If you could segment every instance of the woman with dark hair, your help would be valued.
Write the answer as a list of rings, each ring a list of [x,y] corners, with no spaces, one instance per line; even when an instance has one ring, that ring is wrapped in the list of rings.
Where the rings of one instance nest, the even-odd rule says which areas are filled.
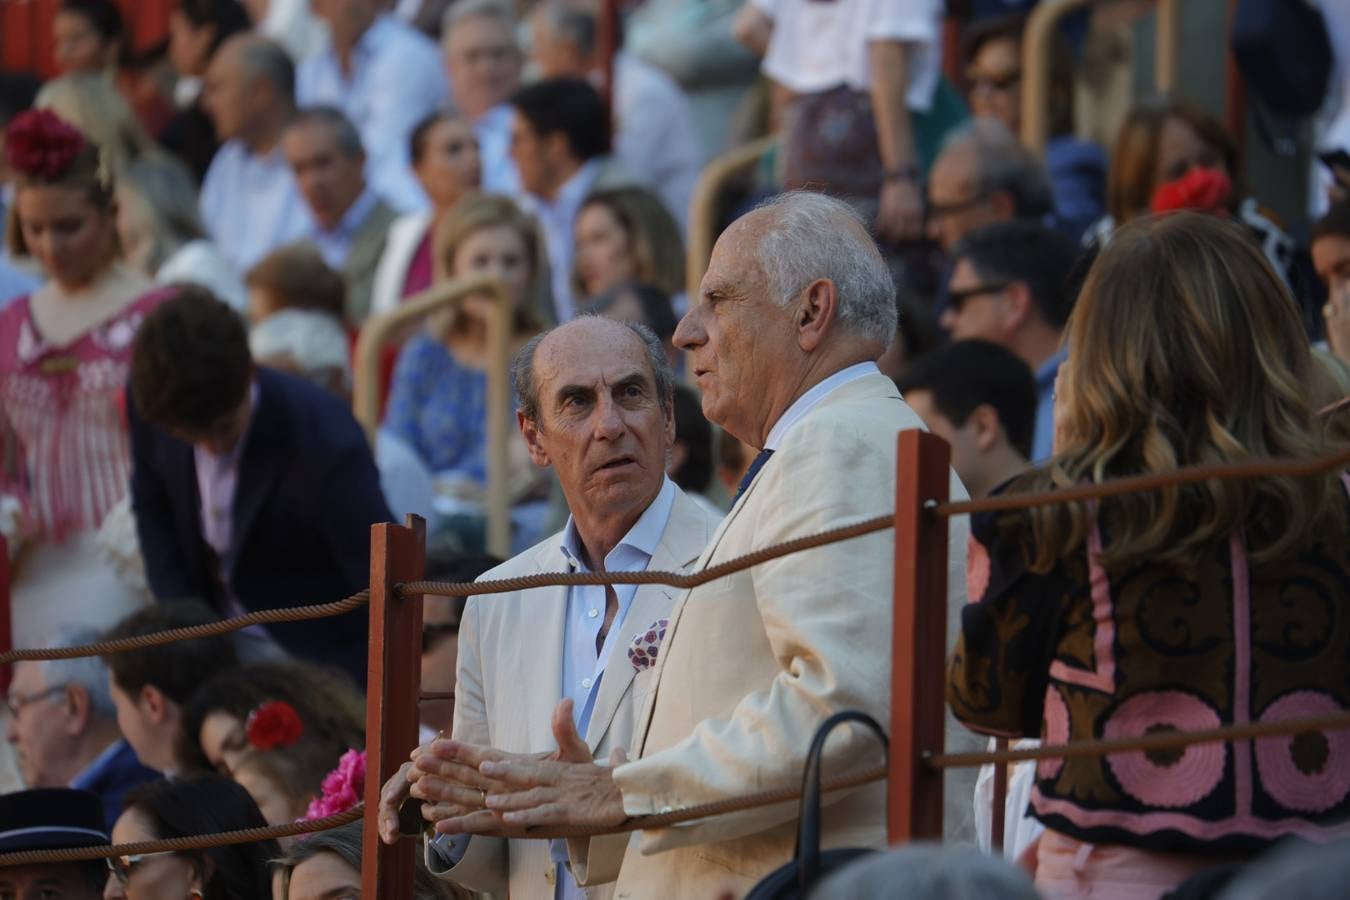
[[[1104,499],[973,516],[969,599],[948,673],[948,700],[956,717],[978,731],[1005,737],[1039,737],[1051,745],[1325,715],[1350,707],[1345,661],[1350,655],[1350,475],[1334,472],[1192,483]],[[1211,216],[1182,212],[1126,225],[1103,250],[1088,274],[1067,329],[1068,360],[1060,369],[1055,410],[1056,452],[1048,466],[1012,482],[1011,492],[1054,489],[1199,465],[1239,464],[1266,458],[1313,459],[1345,448],[1342,436],[1319,421],[1308,386],[1319,381],[1294,305],[1274,269],[1238,226]],[[1047,759],[1037,763],[1030,812],[1047,827],[1037,850],[1036,885],[1049,900],[1072,897],[1154,900],[1203,867],[1246,859],[1286,836],[1322,843],[1343,836],[1350,811],[1350,734],[1318,731],[1303,735],[1070,760]]]
[[[104,896],[106,900],[255,900],[271,896],[268,862],[280,853],[276,841],[259,841],[196,851],[126,855],[107,859],[110,873]],[[245,788],[221,776],[209,775],[186,780],[157,782],[135,790],[127,798],[124,811],[112,829],[112,843],[117,844],[168,839],[263,827],[267,824]]]
[[[169,120],[161,136],[164,146],[175,153],[188,165],[196,179],[200,184],[219,145],[212,120],[202,108],[200,98],[202,79],[215,52],[229,37],[250,27],[249,15],[237,0],[180,0],[169,17],[168,57],[178,77],[174,96],[179,108]]]
[[[248,735],[249,718],[269,703],[280,702],[289,705],[298,715],[303,730],[297,741],[319,747],[318,755],[324,762],[320,774],[332,768],[347,749],[364,746],[365,705],[362,697],[343,673],[310,663],[281,661],[250,663],[223,673],[201,685],[181,711],[178,753],[180,765],[186,770],[210,770],[232,775],[244,757],[253,752]]]
[[[52,22],[53,53],[60,74],[99,73],[110,78],[135,111],[145,129],[152,135],[160,134],[173,110],[164,94],[144,70],[145,63],[135,58],[120,9],[114,0],[63,0]],[[157,56],[160,51],[155,51],[148,56]]]

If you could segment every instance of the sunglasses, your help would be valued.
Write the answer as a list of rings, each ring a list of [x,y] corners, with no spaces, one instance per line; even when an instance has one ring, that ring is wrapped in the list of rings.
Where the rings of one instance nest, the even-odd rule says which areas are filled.
[[[110,857],[105,860],[109,871],[122,887],[127,886],[134,871],[143,863],[155,857],[173,855],[171,850],[154,853],[125,855]]]
[[[457,634],[460,626],[457,622],[447,622],[445,623],[429,623],[423,625],[421,640],[421,650],[423,654],[427,653],[444,637]]]
[[[977,285],[960,290],[950,291],[947,298],[950,306],[953,310],[959,312],[965,302],[977,296],[996,294],[1008,288],[1012,282],[1003,281]]]
[[[968,70],[965,74],[966,82],[971,90],[982,87],[990,90],[1003,91],[1010,89],[1021,79],[1020,69],[1014,69],[1008,72],[997,74],[984,72],[976,70]]]

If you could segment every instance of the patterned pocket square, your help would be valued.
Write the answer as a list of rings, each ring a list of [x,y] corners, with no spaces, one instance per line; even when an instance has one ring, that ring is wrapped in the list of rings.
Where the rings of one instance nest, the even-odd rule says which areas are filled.
[[[668,619],[661,619],[652,623],[648,629],[635,635],[628,650],[628,656],[635,670],[640,671],[655,666],[658,655],[658,648],[664,639],[668,623]]]

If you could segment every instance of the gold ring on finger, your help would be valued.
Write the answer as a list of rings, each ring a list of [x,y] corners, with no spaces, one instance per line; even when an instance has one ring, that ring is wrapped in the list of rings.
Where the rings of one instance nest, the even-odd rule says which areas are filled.
[[[486,800],[487,796],[486,790],[480,789],[480,795],[481,805],[485,810],[487,807]]]

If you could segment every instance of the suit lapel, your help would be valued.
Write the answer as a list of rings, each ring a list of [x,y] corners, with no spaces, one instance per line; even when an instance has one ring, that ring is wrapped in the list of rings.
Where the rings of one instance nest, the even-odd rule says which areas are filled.
[[[551,728],[552,713],[562,696],[562,671],[567,630],[567,613],[568,587],[553,586],[532,591],[522,592],[513,596],[522,606],[512,620],[521,623],[522,631],[518,645],[521,655],[514,663],[521,667],[514,672],[504,673],[502,684],[522,683],[534,686],[523,706],[530,748],[535,751],[550,750],[556,747]],[[564,556],[553,542],[536,559],[537,571],[543,573],[571,571]],[[521,672],[535,671],[534,677],[520,678]]]
[[[260,369],[257,374],[258,404],[248,430],[240,461],[231,522],[231,567],[238,560],[262,506],[271,494],[273,485],[290,453],[283,440],[289,426],[274,373]]]

